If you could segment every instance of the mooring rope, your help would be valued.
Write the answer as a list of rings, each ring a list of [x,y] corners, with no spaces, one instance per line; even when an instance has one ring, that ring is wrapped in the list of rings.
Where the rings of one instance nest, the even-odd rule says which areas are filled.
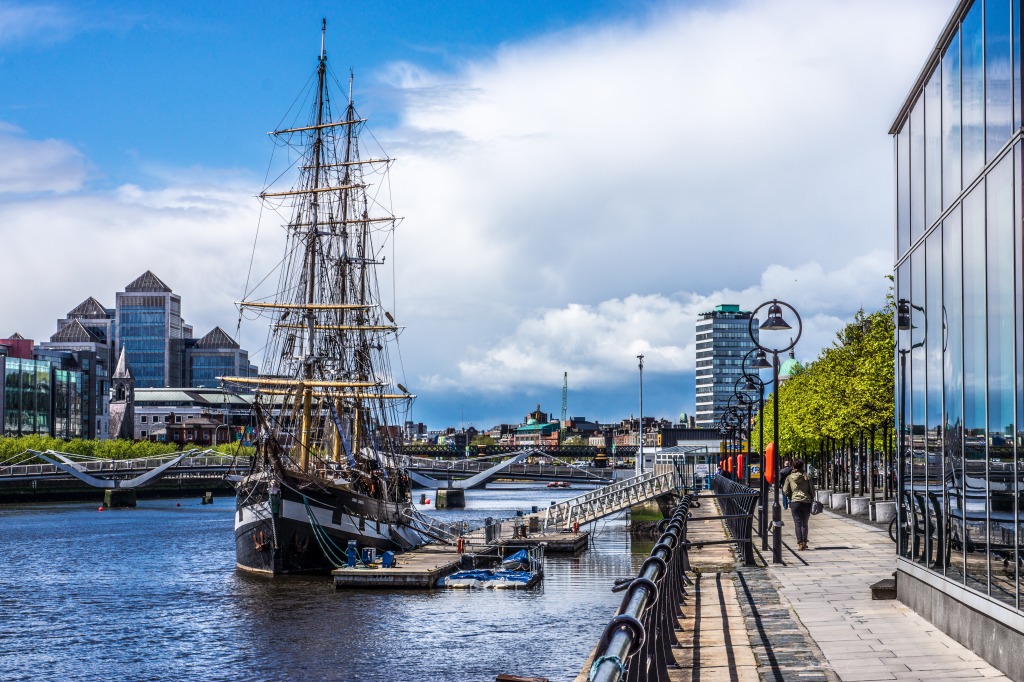
[[[336,545],[318,521],[313,513],[307,497],[303,496],[304,505],[315,537],[325,556],[332,564],[336,568],[340,568],[347,564],[345,560],[339,558],[338,552],[342,557],[346,556],[346,552]]]

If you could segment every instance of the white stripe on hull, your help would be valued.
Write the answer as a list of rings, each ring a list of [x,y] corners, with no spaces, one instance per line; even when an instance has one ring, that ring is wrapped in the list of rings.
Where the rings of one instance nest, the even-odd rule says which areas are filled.
[[[329,532],[334,531],[348,535],[363,536],[369,540],[390,541],[391,524],[366,519],[361,530],[359,526],[359,517],[345,513],[341,513],[341,523],[335,524],[332,520],[333,514],[331,510],[320,508],[311,503],[310,510],[320,526]],[[235,514],[235,527],[236,535],[255,523],[269,521],[271,515],[269,505],[266,501],[241,507],[241,521]],[[305,505],[282,499],[279,518],[299,523],[310,523]]]

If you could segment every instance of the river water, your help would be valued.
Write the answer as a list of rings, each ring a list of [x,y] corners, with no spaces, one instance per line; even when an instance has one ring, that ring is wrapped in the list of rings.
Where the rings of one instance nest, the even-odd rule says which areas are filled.
[[[548,555],[542,585],[529,591],[337,591],[329,577],[265,579],[236,572],[234,565],[233,499],[222,498],[205,507],[197,500],[142,500],[136,509],[98,512],[95,504],[0,506],[0,680],[380,680],[422,682],[445,680],[493,680],[500,672],[571,680],[579,671],[622,598],[609,590],[615,578],[633,574],[651,546],[633,548],[622,518],[596,522],[594,547],[576,557]],[[467,493],[467,509],[436,513],[443,518],[481,523],[485,516],[504,517],[577,494],[580,490],[552,490],[532,484],[495,486]]]

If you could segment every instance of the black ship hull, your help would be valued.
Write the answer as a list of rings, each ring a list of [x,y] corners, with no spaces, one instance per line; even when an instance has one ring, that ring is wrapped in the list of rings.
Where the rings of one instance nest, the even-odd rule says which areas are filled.
[[[404,508],[411,508],[411,504],[386,503],[339,487],[315,488],[304,494],[287,482],[272,494],[267,489],[268,476],[254,475],[243,480],[237,489],[235,523],[236,565],[240,570],[270,575],[327,573],[345,562],[349,541],[355,541],[359,551],[368,546],[380,552],[388,550],[401,552],[424,544],[430,540],[408,524],[402,514]]]

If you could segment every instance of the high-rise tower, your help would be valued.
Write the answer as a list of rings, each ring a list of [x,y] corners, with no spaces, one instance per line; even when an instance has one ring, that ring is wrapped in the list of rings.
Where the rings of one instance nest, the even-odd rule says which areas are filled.
[[[747,352],[755,347],[749,333],[751,311],[741,311],[738,305],[724,304],[716,306],[714,310],[702,314],[696,326],[696,425],[701,428],[713,428],[717,426],[731,396],[737,388],[737,379],[742,376],[742,361]],[[756,318],[753,326],[755,337],[759,334]]]

